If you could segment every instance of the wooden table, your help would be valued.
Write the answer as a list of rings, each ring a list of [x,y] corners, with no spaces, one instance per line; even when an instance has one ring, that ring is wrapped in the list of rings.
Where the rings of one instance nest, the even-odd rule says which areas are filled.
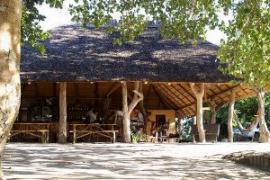
[[[77,140],[84,137],[92,134],[96,134],[110,139],[112,142],[113,144],[116,140],[116,133],[118,133],[118,130],[115,130],[115,128],[116,124],[104,124],[94,123],[88,124],[76,123],[72,123],[70,124],[69,125],[69,132],[72,133],[73,137],[73,143],[76,143]]]
[[[21,122],[23,123],[14,123],[13,127],[11,131],[10,137],[12,137],[21,134],[27,134],[36,137],[40,138],[42,143],[46,143],[49,142],[49,137],[50,127],[52,123],[25,123]]]

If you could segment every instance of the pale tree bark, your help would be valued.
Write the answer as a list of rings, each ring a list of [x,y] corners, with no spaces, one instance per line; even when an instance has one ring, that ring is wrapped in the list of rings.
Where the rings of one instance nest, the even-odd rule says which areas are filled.
[[[123,140],[125,143],[129,143],[131,142],[131,138],[130,121],[130,117],[131,113],[140,101],[142,101],[144,97],[143,98],[143,94],[139,92],[140,82],[135,82],[135,87],[133,91],[134,95],[132,100],[130,104],[128,104],[128,95],[127,86],[127,82],[121,82],[122,86],[122,99],[123,123]]]
[[[263,143],[270,142],[270,135],[265,119],[265,91],[262,89],[256,89],[257,96],[258,100],[258,107],[259,123],[260,127],[259,129],[260,133],[259,142]]]
[[[191,89],[195,95],[196,97],[196,122],[198,130],[199,136],[199,142],[204,143],[206,140],[205,136],[205,132],[203,124],[203,104],[204,88],[204,84],[199,84],[198,86],[200,87],[196,88],[194,83],[191,83],[190,85]]]
[[[21,22],[22,4],[21,0],[0,0],[0,150],[1,160],[2,160],[4,149],[5,144],[9,135],[11,129],[15,121],[19,111],[21,94],[20,77],[20,53],[21,26]],[[3,174],[1,168],[0,175],[0,179],[4,179]]]
[[[67,141],[67,109],[66,90],[67,85],[66,82],[62,82],[61,84],[60,82],[59,95],[59,125],[58,142],[61,143],[66,143]]]
[[[196,125],[197,123],[196,116],[194,116],[193,119],[193,125]]]
[[[233,142],[233,118],[234,112],[235,96],[235,92],[233,91],[232,90],[230,100],[228,108],[228,124],[227,122],[228,126],[227,128],[228,132],[228,142]]]

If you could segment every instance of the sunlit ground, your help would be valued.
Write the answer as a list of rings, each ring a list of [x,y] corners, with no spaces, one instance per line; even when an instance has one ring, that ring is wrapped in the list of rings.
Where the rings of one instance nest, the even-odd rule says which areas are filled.
[[[117,144],[70,144],[66,145],[52,144],[8,144],[4,158],[3,167],[5,174],[8,179],[93,179],[127,179],[131,178],[138,179],[230,179],[270,179],[270,172],[267,172],[236,164],[232,162],[224,160],[220,157],[229,153],[248,150],[253,150],[261,152],[270,152],[270,144],[246,143],[242,143],[228,144],[224,143],[199,145],[191,144]]]

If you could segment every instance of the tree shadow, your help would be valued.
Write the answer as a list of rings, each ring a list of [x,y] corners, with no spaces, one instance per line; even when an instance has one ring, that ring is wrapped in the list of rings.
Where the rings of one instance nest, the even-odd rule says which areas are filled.
[[[7,148],[3,163],[3,168],[6,175],[9,179],[17,179],[21,178],[34,179],[90,179],[94,178],[99,179],[126,179],[131,178],[136,179],[140,178],[147,179],[158,179],[162,178],[175,179],[216,179],[220,178],[227,179],[265,179],[269,178],[270,173],[236,164],[232,162],[222,159],[221,156],[188,156],[188,154],[178,154],[177,149],[181,150],[182,146],[173,146],[161,144],[142,144],[137,145],[127,144],[78,144],[74,145],[70,144],[66,145],[50,144],[43,145],[41,144],[10,144]],[[180,153],[189,153],[189,151],[184,151]]]

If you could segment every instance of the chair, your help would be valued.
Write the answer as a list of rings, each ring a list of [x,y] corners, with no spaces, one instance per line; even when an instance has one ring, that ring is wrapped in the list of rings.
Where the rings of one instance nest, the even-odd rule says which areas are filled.
[[[211,142],[217,142],[220,132],[220,124],[207,124],[203,126],[205,127],[204,128],[206,137],[206,141]],[[192,129],[193,139],[198,142],[199,140],[199,135],[197,125],[192,125]]]

